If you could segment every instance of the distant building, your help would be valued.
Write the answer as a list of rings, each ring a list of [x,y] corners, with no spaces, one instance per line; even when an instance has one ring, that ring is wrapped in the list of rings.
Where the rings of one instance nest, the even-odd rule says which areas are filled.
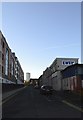
[[[29,81],[30,79],[30,73],[26,73],[26,81]]]
[[[35,78],[31,78],[30,80],[30,84],[37,85],[39,85],[39,79]]]
[[[42,74],[39,78],[39,82],[38,85],[41,86],[43,85],[43,79],[42,81],[43,77],[42,79],[43,75]]]

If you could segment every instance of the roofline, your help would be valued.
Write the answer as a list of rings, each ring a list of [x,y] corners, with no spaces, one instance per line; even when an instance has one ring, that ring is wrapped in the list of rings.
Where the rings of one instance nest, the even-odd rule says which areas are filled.
[[[78,58],[73,58],[75,57],[71,58],[69,57],[65,58],[67,57],[62,58],[58,58],[58,57],[54,60],[59,59],[80,59]]]
[[[79,64],[78,63],[71,65],[67,67],[63,70],[61,70],[61,72],[64,71],[69,68],[75,66],[83,66],[83,64]]]

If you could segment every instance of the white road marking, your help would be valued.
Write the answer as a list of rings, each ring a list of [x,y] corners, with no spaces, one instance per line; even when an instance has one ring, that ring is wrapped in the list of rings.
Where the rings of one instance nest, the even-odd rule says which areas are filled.
[[[68,102],[64,100],[62,100],[60,101],[70,106],[71,107],[72,107],[82,112],[83,112],[83,109],[79,107]],[[53,99],[54,100],[50,100],[52,99],[48,97],[44,97],[48,100],[46,101],[52,102],[50,101],[57,101]],[[57,97],[56,97],[55,96],[56,100],[58,98],[59,101],[61,99]]]
[[[72,104],[64,100],[62,100],[62,102],[70,106],[71,107],[72,107],[82,112],[83,112],[83,109]]]

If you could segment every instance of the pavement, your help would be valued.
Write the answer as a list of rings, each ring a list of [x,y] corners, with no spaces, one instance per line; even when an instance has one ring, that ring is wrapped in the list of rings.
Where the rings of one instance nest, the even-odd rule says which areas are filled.
[[[0,120],[2,120],[2,104],[6,102],[8,99],[9,98],[13,96],[19,92],[20,91],[22,90],[27,86],[20,88],[9,91],[1,93],[0,91]]]
[[[83,109],[83,96],[81,96],[77,94],[71,92],[65,91],[54,91],[52,97],[51,95],[51,99],[59,98],[57,99],[64,102],[62,103],[71,104],[72,104],[78,107]],[[2,102],[3,104],[6,99],[7,101],[7,98],[12,97],[10,96],[14,95],[25,88],[27,86],[20,88],[10,91],[2,93]],[[0,102],[1,102],[1,101],[0,100]]]
[[[3,102],[4,101],[8,98],[17,93],[25,88],[26,88],[26,86],[24,87],[13,90],[2,93],[2,104]]]

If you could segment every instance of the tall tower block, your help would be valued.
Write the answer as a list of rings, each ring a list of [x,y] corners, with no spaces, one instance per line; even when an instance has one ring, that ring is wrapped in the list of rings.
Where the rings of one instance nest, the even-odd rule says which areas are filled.
[[[30,73],[26,73],[26,81],[29,81],[30,79]]]

